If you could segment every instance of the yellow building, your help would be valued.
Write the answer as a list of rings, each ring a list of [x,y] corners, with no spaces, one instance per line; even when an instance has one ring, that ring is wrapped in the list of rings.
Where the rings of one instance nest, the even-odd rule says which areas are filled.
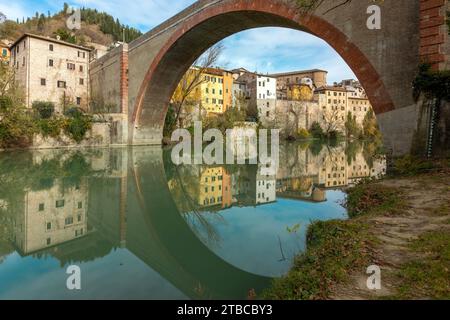
[[[175,91],[172,98],[172,102],[176,102],[181,101],[186,93],[189,93],[187,98],[184,104],[184,108],[200,107],[202,113],[211,114],[221,114],[232,107],[233,103],[233,74],[230,72],[225,70],[214,68],[207,68],[200,71],[201,68],[191,67],[180,82]],[[183,110],[187,113],[190,113],[194,110]],[[190,86],[196,87],[192,90],[188,90]],[[200,77],[197,73],[201,72]]]
[[[233,107],[233,84],[234,82],[233,73],[229,72],[230,71],[223,70],[223,94],[224,108],[224,112]]]
[[[287,100],[294,101],[311,101],[313,98],[314,93],[312,89],[309,85],[305,84],[293,84],[287,86]]]
[[[201,93],[202,97],[201,101],[202,109],[205,110],[208,114],[213,113],[224,113],[226,109],[225,110],[224,103],[224,78],[223,71],[219,69],[207,68],[203,73],[203,78],[204,80],[201,85]]]
[[[9,47],[4,41],[0,41],[0,60],[3,62],[8,62],[10,61],[10,57],[11,55]]]
[[[200,189],[198,203],[201,207],[214,207],[227,208],[232,206],[232,197],[231,176],[227,172],[225,168],[221,167],[209,167],[202,170],[200,177]]]

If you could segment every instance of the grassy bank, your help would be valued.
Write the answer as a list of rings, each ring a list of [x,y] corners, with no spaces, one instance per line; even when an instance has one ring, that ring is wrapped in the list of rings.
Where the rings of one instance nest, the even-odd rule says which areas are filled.
[[[450,201],[442,203],[438,201],[428,201],[427,207],[421,207],[420,200],[415,202],[422,193],[425,200],[427,192],[438,195],[450,190],[448,183],[450,176],[448,159],[437,161],[424,161],[412,158],[404,158],[396,161],[393,174],[382,181],[368,181],[348,190],[347,207],[350,219],[346,221],[315,222],[310,226],[307,236],[307,251],[296,258],[293,267],[287,275],[274,281],[273,286],[261,295],[267,299],[327,299],[346,295],[339,292],[343,287],[347,293],[354,285],[355,275],[367,279],[366,268],[374,263],[381,266],[384,273],[384,281],[389,283],[390,291],[387,295],[379,296],[363,292],[360,298],[413,299],[419,298],[450,299]],[[402,240],[386,238],[386,234],[396,234]],[[383,249],[391,246],[391,251]],[[390,262],[395,257],[395,263]],[[412,196],[416,192],[419,196]],[[395,184],[400,181],[399,186]]]

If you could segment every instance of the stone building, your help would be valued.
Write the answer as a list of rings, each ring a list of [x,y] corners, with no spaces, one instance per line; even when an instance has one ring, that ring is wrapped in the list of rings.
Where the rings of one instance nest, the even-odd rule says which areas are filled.
[[[287,90],[288,86],[296,84],[302,84],[302,79],[310,79],[314,88],[319,88],[327,85],[327,78],[328,72],[324,70],[316,69],[306,70],[297,71],[282,73],[272,74],[271,77],[277,78],[277,90],[282,92]]]
[[[63,113],[70,106],[75,105],[85,110],[88,110],[89,96],[89,69],[90,49],[62,41],[46,37],[30,34],[24,34],[11,45],[11,62],[16,70],[16,81],[23,86],[26,96],[26,107],[31,108],[34,101],[50,101],[55,104],[57,113]]]

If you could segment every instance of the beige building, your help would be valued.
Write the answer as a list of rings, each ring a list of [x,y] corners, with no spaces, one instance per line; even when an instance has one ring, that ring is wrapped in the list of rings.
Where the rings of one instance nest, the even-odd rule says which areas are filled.
[[[327,78],[328,72],[324,70],[316,69],[306,70],[297,71],[282,73],[272,74],[271,77],[277,78],[277,91],[281,94],[286,91],[289,86],[294,85],[305,84],[305,82],[308,78],[310,80],[310,84],[315,88],[319,88],[327,85]],[[279,98],[282,99],[282,97]]]
[[[52,188],[40,191],[34,191],[30,190],[25,192],[23,211],[17,215],[14,224],[14,242],[24,255],[27,255],[37,251],[76,239],[86,235],[87,231],[87,223],[88,195],[87,186],[85,182],[69,188],[65,187],[62,180],[55,180],[55,184]]]
[[[69,43],[50,38],[29,34],[25,34],[14,42],[11,48],[11,62],[16,70],[16,80],[22,85],[25,90],[26,98],[26,106],[30,109],[34,101],[50,101],[54,103],[56,108],[56,112],[62,113],[70,106],[75,105],[87,110],[89,98],[89,69],[90,49]]]
[[[320,88],[315,91],[319,105],[320,112],[319,121],[322,127],[326,131],[339,131],[343,132],[345,129],[345,123],[347,119],[348,107],[348,93],[346,89],[341,87],[336,87],[326,86]]]

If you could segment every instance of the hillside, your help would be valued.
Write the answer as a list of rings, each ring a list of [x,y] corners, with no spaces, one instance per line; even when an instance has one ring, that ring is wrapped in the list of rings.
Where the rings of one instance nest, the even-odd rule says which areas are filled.
[[[13,41],[19,37],[24,33],[31,33],[55,38],[59,36],[61,40],[81,45],[88,45],[92,42],[108,46],[115,41],[122,41],[124,37],[126,42],[130,42],[143,34],[138,30],[122,24],[119,20],[104,12],[100,12],[96,10],[84,8],[81,11],[81,17],[82,25],[81,29],[72,31],[67,28],[66,21],[70,15],[65,14],[68,7],[66,3],[64,7],[59,13],[53,15],[40,13],[37,12],[35,16],[31,18],[23,18],[22,21],[14,21],[8,20],[0,25],[0,39],[7,39]]]

